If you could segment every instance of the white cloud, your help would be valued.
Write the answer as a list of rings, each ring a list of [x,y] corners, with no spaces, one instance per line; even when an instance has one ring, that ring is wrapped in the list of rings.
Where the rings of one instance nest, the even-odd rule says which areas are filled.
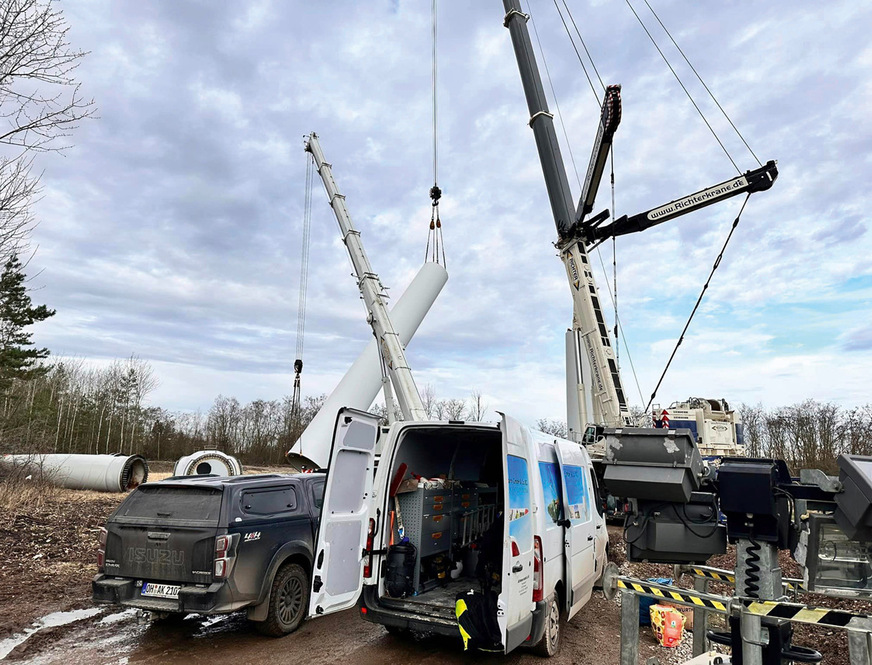
[[[83,124],[66,159],[48,158],[36,234],[39,298],[59,313],[37,329],[37,343],[67,354],[100,358],[136,354],[153,363],[163,382],[154,399],[167,408],[206,409],[219,392],[244,399],[281,396],[291,390],[305,168],[301,137],[316,129],[376,271],[397,296],[424,257],[432,180],[429,11],[406,3],[269,3],[216,5],[213,11],[154,3],[113,5],[96,0],[64,6],[74,45],[92,51],[78,73],[100,107],[101,120]],[[740,5],[665,3],[661,14],[761,159],[778,158],[781,175],[771,191],[753,196],[662,391],[665,400],[699,394],[778,405],[810,397],[866,403],[872,360],[864,347],[872,285],[872,247],[867,218],[872,147],[869,26],[872,10],[843,0],[824,4],[760,7],[751,15]],[[441,208],[450,281],[408,351],[419,384],[432,383],[439,396],[465,396],[474,388],[485,393],[492,408],[504,408],[528,419],[564,417],[563,332],[571,321],[571,298],[552,243],[555,235],[520,80],[499,6],[471,3],[440,12],[439,87]],[[625,8],[600,1],[588,7],[581,28],[607,82],[623,83],[624,114],[615,147],[617,213],[636,213],[732,176],[733,169]],[[619,304],[644,393],[653,386],[741,203],[737,200],[618,241]],[[313,206],[304,392],[329,391],[370,335],[335,223],[316,177]],[[534,14],[579,170],[586,165],[598,115],[587,84],[551,6],[544,2]],[[755,165],[724,120],[711,116],[743,170]],[[594,264],[604,304],[612,253],[603,245],[607,276]],[[606,181],[597,208],[612,207]],[[633,385],[625,357],[624,383]],[[565,160],[570,156],[558,125]]]

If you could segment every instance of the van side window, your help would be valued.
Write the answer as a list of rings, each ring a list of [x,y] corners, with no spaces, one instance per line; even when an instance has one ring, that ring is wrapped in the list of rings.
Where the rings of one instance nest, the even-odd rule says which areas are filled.
[[[600,516],[604,515],[604,505],[594,470],[591,467],[590,471],[592,494],[594,503]]]
[[[241,506],[243,514],[255,517],[272,515],[293,512],[297,509],[297,499],[295,490],[290,487],[282,488],[247,491],[241,494]]]
[[[567,464],[562,466],[567,498],[567,517],[585,522],[591,519],[590,496],[588,492],[588,483],[585,471],[581,466]]]
[[[321,479],[321,481],[312,483],[312,489],[314,505],[319,510],[322,508],[323,504],[325,481]]]
[[[526,459],[512,455],[507,455],[508,487],[509,533],[523,552],[533,548],[533,532],[528,468]]]
[[[557,464],[553,463],[540,461],[539,465],[546,509],[553,522],[556,523],[563,517],[563,507],[562,492],[559,473]]]

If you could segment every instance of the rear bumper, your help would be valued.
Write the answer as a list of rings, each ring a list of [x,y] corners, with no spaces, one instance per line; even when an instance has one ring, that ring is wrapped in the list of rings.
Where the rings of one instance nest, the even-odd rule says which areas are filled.
[[[441,617],[404,611],[385,607],[379,603],[378,586],[364,586],[358,606],[361,617],[365,620],[383,625],[405,629],[421,633],[447,636],[459,639],[460,633],[456,620],[451,620]],[[527,624],[529,635],[525,632],[518,640],[525,646],[537,645],[544,635],[546,624],[548,600],[536,602],[532,615],[532,622]]]
[[[420,633],[439,635],[460,639],[460,633],[456,621],[451,621],[446,618],[431,616],[383,607],[379,602],[377,585],[365,585],[359,604],[360,617],[373,623],[410,630]]]
[[[99,574],[92,580],[92,598],[94,602],[119,605],[153,611],[165,612],[222,613],[234,611],[240,607],[239,603],[234,604],[231,591],[226,582],[216,582],[206,586],[182,586],[178,599],[148,597],[141,595],[141,581],[128,578],[119,578]]]

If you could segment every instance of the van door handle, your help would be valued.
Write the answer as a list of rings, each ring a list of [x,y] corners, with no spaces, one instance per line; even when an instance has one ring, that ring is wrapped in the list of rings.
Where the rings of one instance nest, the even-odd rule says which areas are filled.
[[[590,541],[594,540],[594,536],[592,535],[588,535],[587,540]]]
[[[522,571],[523,569],[523,564],[521,563],[516,563],[512,568],[512,572],[513,572],[517,573]]]

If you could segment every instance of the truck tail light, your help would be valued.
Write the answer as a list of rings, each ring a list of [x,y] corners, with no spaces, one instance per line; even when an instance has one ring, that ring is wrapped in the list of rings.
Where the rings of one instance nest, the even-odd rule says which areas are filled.
[[[533,602],[539,602],[543,600],[544,592],[544,571],[542,545],[540,536],[534,537],[533,560]]]
[[[235,554],[231,552],[233,542],[237,535],[222,535],[215,538],[215,549],[213,569],[213,578],[223,579],[229,575],[232,567],[232,562],[235,558]]]
[[[226,577],[227,573],[227,559],[216,559],[214,562],[213,576],[216,578],[222,578]]]
[[[373,557],[372,552],[374,543],[375,527],[375,520],[370,517],[368,524],[368,531],[366,543],[366,551],[369,555],[369,558],[363,569],[363,576],[366,578],[370,578],[372,573],[372,559]]]
[[[101,526],[99,533],[97,555],[97,568],[100,573],[104,572],[105,558],[105,547],[107,539],[107,530]]]
[[[224,557],[229,547],[230,543],[230,537],[225,535],[216,538],[216,545],[215,547],[216,557]]]
[[[520,552],[519,547],[516,541],[512,537],[511,542],[511,553],[513,557],[515,557],[520,556]]]

